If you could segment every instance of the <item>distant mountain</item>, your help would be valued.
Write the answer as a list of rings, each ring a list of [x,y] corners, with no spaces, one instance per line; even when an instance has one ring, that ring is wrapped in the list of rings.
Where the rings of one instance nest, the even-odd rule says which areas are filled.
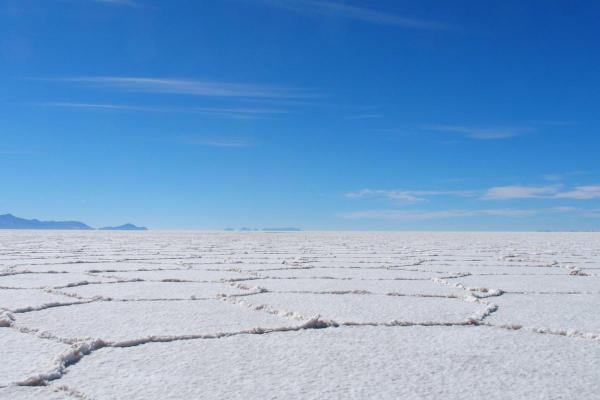
[[[105,230],[124,231],[145,231],[149,229],[145,227],[141,227],[128,223],[123,225],[115,227],[107,227],[99,228],[99,230]]]
[[[35,219],[28,220],[26,219],[16,217],[11,214],[6,214],[4,215],[0,215],[0,229],[35,229],[58,230],[92,230],[93,228],[81,222],[75,221],[42,221]]]

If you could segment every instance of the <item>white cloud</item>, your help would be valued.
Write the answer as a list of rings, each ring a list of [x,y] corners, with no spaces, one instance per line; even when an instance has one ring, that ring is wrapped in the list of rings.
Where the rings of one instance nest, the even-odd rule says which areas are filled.
[[[489,200],[504,200],[515,199],[536,198],[547,197],[555,194],[558,190],[558,186],[503,186],[501,187],[495,187],[488,189],[482,197],[482,199]]]
[[[154,78],[146,77],[129,77],[98,76],[94,77],[77,77],[58,79],[61,81],[85,84],[96,87],[114,89],[134,92],[188,95],[210,97],[260,98],[269,99],[292,99],[318,97],[319,94],[295,88],[281,87],[264,85],[211,81],[206,81],[187,79]]]
[[[462,197],[475,197],[481,200],[499,200],[532,199],[562,199],[587,200],[600,199],[600,184],[576,186],[574,189],[563,189],[563,185],[557,184],[555,185],[531,186],[514,185],[493,187],[486,190],[395,190],[373,189],[363,189],[346,193],[345,197],[351,199],[369,199],[380,198],[395,201],[401,201],[411,203],[425,201],[432,197],[441,197],[445,196]]]
[[[431,220],[446,219],[485,217],[501,217],[514,218],[535,217],[540,215],[565,214],[572,216],[587,218],[600,218],[600,209],[588,209],[563,206],[535,209],[487,209],[471,210],[463,209],[441,210],[373,210],[349,212],[338,214],[338,217],[345,219],[369,219],[374,220],[407,221]]]
[[[400,221],[404,220],[408,221],[413,220],[429,220],[455,218],[478,217],[484,217],[488,216],[493,217],[525,217],[537,215],[538,211],[534,210],[504,209],[464,210],[457,210],[414,211],[394,210],[375,210],[351,212],[339,214],[340,217],[346,219],[368,219],[389,220]]]
[[[286,114],[286,110],[261,108],[241,107],[218,108],[212,107],[155,107],[135,106],[116,104],[70,103],[72,102],[48,102],[46,103],[34,103],[38,106],[93,110],[118,111],[149,112],[170,112],[193,113],[203,114],[222,118],[241,119],[256,119],[275,116],[273,115]]]
[[[485,200],[502,200],[538,198],[543,199],[562,199],[585,200],[600,199],[600,185],[595,185],[577,186],[571,190],[561,190],[560,186],[554,185],[550,186],[511,186],[495,187],[488,189],[482,197]]]
[[[434,21],[402,16],[367,8],[349,4],[347,2],[335,1],[311,0],[257,0],[258,2],[285,9],[306,14],[313,14],[334,17],[339,17],[357,21],[380,25],[397,26],[406,28],[426,30],[434,30],[449,29],[448,26]]]
[[[506,139],[516,137],[534,130],[532,127],[476,127],[468,126],[446,125],[422,125],[419,129],[430,131],[446,133],[452,133],[462,135],[472,139],[483,140],[491,140]]]
[[[585,200],[596,199],[600,198],[600,185],[588,185],[586,186],[578,186],[572,190],[559,193],[554,196],[555,198],[568,199]]]
[[[459,196],[464,197],[471,196],[473,192],[467,191],[429,191],[407,190],[392,190],[370,189],[362,189],[357,191],[346,193],[345,197],[354,199],[361,198],[386,198],[392,200],[411,202],[425,201],[427,197],[438,196]]]

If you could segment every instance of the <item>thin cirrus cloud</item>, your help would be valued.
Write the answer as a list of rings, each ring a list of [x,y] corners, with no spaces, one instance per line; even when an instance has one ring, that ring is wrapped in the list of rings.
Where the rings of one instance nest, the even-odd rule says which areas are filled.
[[[418,129],[426,131],[455,134],[478,140],[498,140],[512,138],[535,131],[534,127],[479,127],[450,125],[433,125],[421,125]]]
[[[256,108],[248,107],[157,107],[135,106],[119,104],[76,103],[70,102],[48,102],[44,103],[34,103],[35,106],[64,108],[82,110],[118,111],[139,112],[147,112],[154,113],[158,112],[173,113],[194,113],[207,115],[216,117],[234,119],[261,119],[289,113],[288,111],[279,109]]]
[[[505,200],[516,199],[539,198],[552,197],[558,192],[559,186],[551,185],[553,186],[507,186],[493,187],[487,190],[481,198],[485,200]]]
[[[468,197],[474,194],[470,191],[433,190],[426,191],[412,190],[393,190],[371,189],[362,189],[360,190],[346,193],[345,197],[353,199],[374,198],[382,198],[395,201],[418,202],[427,200],[427,197],[438,196],[453,196]]]
[[[350,4],[346,2],[336,1],[312,0],[254,0],[254,2],[295,12],[308,15],[316,15],[341,18],[367,23],[379,25],[403,27],[404,28],[424,30],[446,30],[451,28],[448,25],[435,21],[404,16],[399,15]]]
[[[171,94],[196,96],[230,98],[267,99],[301,99],[321,97],[322,94],[302,89],[296,88],[254,84],[225,82],[203,80],[141,77],[94,76],[96,77],[74,77],[58,79],[60,81],[80,84],[96,88],[109,89],[140,93]]]
[[[471,210],[455,209],[457,210],[412,211],[398,210],[374,210],[350,212],[339,214],[340,218],[353,220],[362,219],[389,220],[394,221],[410,221],[460,218],[475,217],[520,217],[535,216],[540,211],[532,210],[508,209],[493,209]]]
[[[600,184],[590,185],[577,186],[572,189],[563,190],[560,186],[556,185],[546,186],[508,186],[494,187],[487,190],[481,198],[484,200],[501,200],[524,199],[530,199],[534,198],[543,199],[558,199],[587,200],[600,199]]]
[[[556,194],[555,198],[568,199],[585,200],[596,199],[600,198],[600,185],[588,185],[586,186],[576,186],[573,190],[561,192]]]
[[[570,189],[566,189],[561,185],[557,184],[555,185],[533,186],[525,186],[517,185],[492,187],[485,190],[397,190],[375,189],[363,189],[345,193],[345,197],[349,199],[383,199],[402,202],[413,203],[425,201],[432,197],[452,197],[475,198],[482,200],[495,200],[500,201],[522,199],[555,199],[589,200],[600,199],[600,184],[584,185],[576,186]]]

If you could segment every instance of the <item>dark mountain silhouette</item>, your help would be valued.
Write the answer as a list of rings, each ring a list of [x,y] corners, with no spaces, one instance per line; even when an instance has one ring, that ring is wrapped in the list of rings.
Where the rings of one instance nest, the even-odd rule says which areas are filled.
[[[131,224],[132,223],[128,223],[123,225],[115,227],[107,227],[99,228],[99,230],[106,230],[125,231],[145,231],[149,229],[145,227],[141,227]]]
[[[93,228],[81,222],[75,221],[42,221],[35,219],[30,220],[16,217],[11,214],[0,215],[0,229],[26,229],[69,230],[92,230]]]
[[[0,229],[20,229],[43,230],[94,230],[94,228],[84,223],[77,221],[42,221],[35,219],[30,220],[17,217],[11,214],[0,215]],[[132,224],[128,223],[120,226],[100,228],[99,230],[138,231],[149,230],[145,227],[139,227]]]

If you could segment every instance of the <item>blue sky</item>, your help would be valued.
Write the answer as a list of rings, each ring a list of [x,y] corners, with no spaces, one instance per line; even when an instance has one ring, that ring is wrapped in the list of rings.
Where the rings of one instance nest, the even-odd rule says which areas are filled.
[[[600,3],[589,1],[482,1],[169,0],[0,0],[0,212],[45,219],[77,219],[98,227],[129,221],[160,229],[221,229],[225,227],[297,226],[306,229],[455,230],[584,230],[600,228],[600,140],[598,136],[600,93]]]

